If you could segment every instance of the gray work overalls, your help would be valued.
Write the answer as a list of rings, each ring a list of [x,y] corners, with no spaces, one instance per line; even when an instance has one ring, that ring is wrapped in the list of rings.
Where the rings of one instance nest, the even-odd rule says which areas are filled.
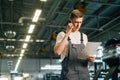
[[[62,62],[62,67],[61,76],[61,80],[89,80],[89,75],[88,66],[88,62],[89,61],[85,60],[78,59],[79,56],[81,51],[84,49],[85,45],[83,43],[83,37],[81,32],[81,44],[72,44],[70,39],[68,38],[69,45],[68,46],[68,54],[64,59]]]

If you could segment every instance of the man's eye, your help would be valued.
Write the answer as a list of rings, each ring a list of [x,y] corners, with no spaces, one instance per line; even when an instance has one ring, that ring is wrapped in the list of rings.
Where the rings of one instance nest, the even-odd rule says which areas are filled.
[[[77,23],[82,23],[80,22],[74,22]]]

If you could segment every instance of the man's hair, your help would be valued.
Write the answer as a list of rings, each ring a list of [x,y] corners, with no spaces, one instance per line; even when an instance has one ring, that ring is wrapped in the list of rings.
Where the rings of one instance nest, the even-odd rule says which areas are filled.
[[[83,13],[77,9],[75,9],[70,13],[69,18],[69,20],[72,20],[74,18],[78,18],[83,17]]]

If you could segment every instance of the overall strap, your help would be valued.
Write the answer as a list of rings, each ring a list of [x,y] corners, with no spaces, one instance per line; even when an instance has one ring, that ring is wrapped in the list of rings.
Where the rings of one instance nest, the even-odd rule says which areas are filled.
[[[70,41],[71,40],[69,36],[68,35],[68,39],[66,40]],[[66,31],[62,31],[65,33],[66,33]]]
[[[83,41],[83,34],[84,33],[80,32],[81,36],[81,41],[80,39],[81,43],[83,43],[84,39]],[[68,37],[68,41],[72,40],[70,38],[70,37]],[[62,32],[67,33],[65,31]]]
[[[68,39],[67,40],[68,40],[68,45],[71,44],[71,40],[70,37],[68,36]],[[69,52],[68,52],[67,57],[64,58],[67,58],[66,60],[67,60],[67,64],[69,60]],[[63,31],[64,33],[66,33],[66,31]],[[68,49],[70,49],[68,48]],[[69,51],[69,50],[68,50]],[[68,65],[67,66],[68,66]]]
[[[69,49],[70,46],[69,45],[71,44],[71,40],[69,36],[68,39],[68,51],[67,58],[68,56],[67,61],[68,63],[69,59],[70,53],[69,55],[70,47]]]
[[[83,33],[81,31],[80,35],[81,33],[81,43],[83,43]]]

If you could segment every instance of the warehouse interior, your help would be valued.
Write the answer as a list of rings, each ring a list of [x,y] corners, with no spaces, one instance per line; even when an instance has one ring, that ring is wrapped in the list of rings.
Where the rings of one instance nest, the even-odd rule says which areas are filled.
[[[118,40],[117,44],[119,44],[117,48],[118,49],[118,53],[117,57],[119,57],[117,68],[118,68],[117,73],[118,71],[118,78],[120,78],[120,65],[119,67],[120,61],[120,8],[120,0],[0,0],[0,80],[59,80],[60,76],[61,68],[61,63],[60,56],[56,55],[54,52],[54,47],[56,39],[57,34],[61,31],[64,31],[68,22],[68,18],[69,14],[73,9],[78,8],[83,11],[84,15],[84,20],[81,27],[80,31],[85,33],[88,36],[89,42],[102,42],[102,44],[101,45],[105,43],[109,40],[111,39]],[[104,75],[97,76],[95,77],[95,69],[101,68],[101,67],[105,69],[109,69],[109,66],[100,58],[103,56],[96,54],[96,56],[100,56],[98,59],[96,57],[96,62],[92,63],[91,62],[89,66],[90,68],[91,80],[93,80],[93,78],[99,78],[98,80],[103,80],[107,73],[106,71],[102,71]],[[104,80],[112,80],[111,78],[107,78]],[[50,68],[49,69],[45,68],[46,65]],[[116,69],[116,66],[112,69],[112,70]],[[50,69],[51,65],[53,69]]]

